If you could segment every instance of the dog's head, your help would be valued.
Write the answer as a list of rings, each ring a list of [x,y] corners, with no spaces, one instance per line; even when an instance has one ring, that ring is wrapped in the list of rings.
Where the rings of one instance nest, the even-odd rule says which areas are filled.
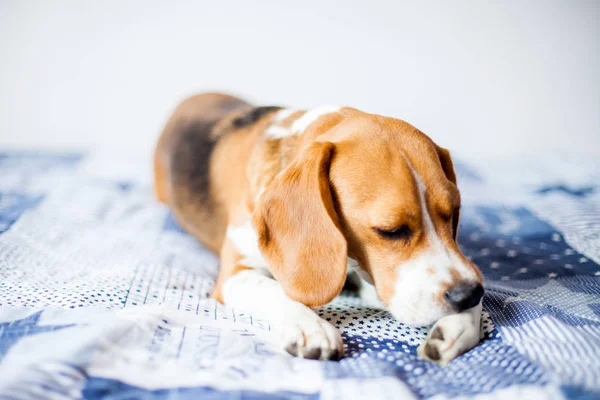
[[[460,207],[460,195],[451,158],[447,150],[439,147],[427,136],[403,121],[364,113],[351,109],[345,109],[314,123],[304,132],[294,159],[268,186],[260,198],[253,217],[261,249],[268,261],[273,274],[290,297],[309,306],[320,306],[330,301],[340,292],[345,280],[349,258],[356,260],[363,278],[373,283],[380,298],[398,320],[407,324],[424,325],[432,323],[444,316],[470,308],[478,304],[483,294],[481,273],[462,253],[456,242]]]

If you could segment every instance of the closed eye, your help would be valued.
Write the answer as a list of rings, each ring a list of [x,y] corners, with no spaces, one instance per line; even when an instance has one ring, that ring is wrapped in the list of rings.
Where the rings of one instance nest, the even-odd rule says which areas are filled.
[[[374,228],[375,232],[380,236],[386,239],[393,240],[401,240],[408,241],[412,235],[412,231],[408,225],[404,224],[399,227],[391,230],[386,228]]]

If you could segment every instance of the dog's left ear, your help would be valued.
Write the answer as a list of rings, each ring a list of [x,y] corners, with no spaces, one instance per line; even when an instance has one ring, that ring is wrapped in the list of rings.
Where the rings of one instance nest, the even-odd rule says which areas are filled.
[[[452,160],[449,151],[446,149],[435,145],[441,165],[444,172],[448,180],[457,185],[457,181],[455,172]],[[452,217],[453,238],[456,242],[458,234],[458,229],[460,213],[460,209],[456,209]]]
[[[270,271],[290,298],[311,307],[321,306],[327,303],[340,293],[345,281],[347,266],[347,244],[340,228],[332,197],[329,176],[329,169],[335,146],[328,142],[315,142],[302,151],[268,186],[261,196],[253,215],[253,222],[258,234],[260,249],[268,262]]]

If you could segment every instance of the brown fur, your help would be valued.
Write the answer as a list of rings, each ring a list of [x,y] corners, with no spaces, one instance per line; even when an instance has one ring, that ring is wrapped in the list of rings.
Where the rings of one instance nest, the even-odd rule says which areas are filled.
[[[240,264],[241,255],[225,237],[227,226],[241,224],[251,219],[258,234],[260,248],[274,277],[278,280],[289,297],[312,307],[327,303],[341,291],[346,275],[346,254],[355,258],[374,280],[380,298],[387,304],[393,295],[396,274],[393,267],[419,253],[425,247],[417,185],[409,168],[407,160],[427,184],[427,204],[439,238],[481,276],[477,268],[462,255],[456,241],[460,197],[449,152],[437,146],[425,135],[405,122],[348,108],[319,117],[301,134],[274,139],[264,133],[273,123],[274,113],[265,113],[254,123],[237,128],[233,122],[251,107],[243,101],[226,95],[206,94],[189,98],[177,108],[158,141],[155,160],[155,180],[157,197],[170,206],[178,222],[188,231],[221,256],[220,275],[212,296],[222,302],[221,286],[228,278],[247,267]],[[197,120],[213,123],[207,134],[215,146],[208,156],[208,194],[199,193],[186,177],[196,161],[178,142],[184,135],[181,126]],[[387,240],[377,234],[373,228],[395,228],[407,223],[414,234],[409,242]],[[299,111],[278,122],[278,126],[289,127],[305,113]]]
[[[314,143],[299,156],[273,183],[275,189],[265,193],[261,199],[259,207],[254,214],[254,222],[259,238],[259,246],[265,256],[270,262],[270,269],[274,276],[280,283],[289,297],[310,306],[318,306],[329,302],[340,293],[346,278],[347,250],[346,241],[340,229],[337,215],[335,211],[328,181],[329,167],[334,145],[329,143]]]

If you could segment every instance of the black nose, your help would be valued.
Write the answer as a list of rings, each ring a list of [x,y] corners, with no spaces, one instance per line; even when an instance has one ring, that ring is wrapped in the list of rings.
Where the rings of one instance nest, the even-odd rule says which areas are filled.
[[[484,293],[483,286],[478,282],[464,282],[456,285],[446,292],[445,296],[448,301],[457,312],[460,312],[476,306],[480,301]]]

